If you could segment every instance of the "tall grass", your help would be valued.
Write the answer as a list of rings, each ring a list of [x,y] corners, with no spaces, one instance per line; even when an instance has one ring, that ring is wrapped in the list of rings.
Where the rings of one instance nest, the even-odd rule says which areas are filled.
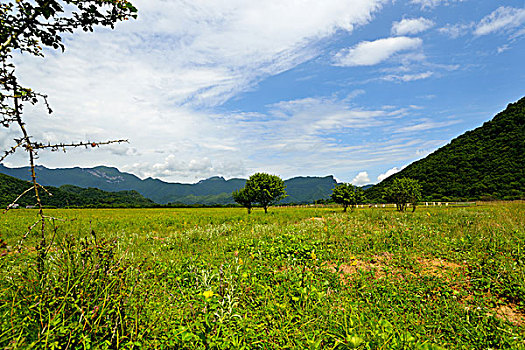
[[[318,349],[382,349],[495,348],[523,349],[525,336],[525,203],[515,202],[464,208],[420,208],[414,213],[401,213],[380,208],[360,209],[348,214],[333,208],[273,208],[267,215],[257,210],[249,216],[241,209],[59,210],[48,215],[67,219],[58,229],[47,255],[44,277],[37,274],[34,246],[39,238],[29,236],[21,253],[13,251],[20,233],[34,218],[34,211],[17,209],[2,218],[2,235],[8,246],[0,260],[0,346],[4,348],[26,348],[265,349],[297,348]]]

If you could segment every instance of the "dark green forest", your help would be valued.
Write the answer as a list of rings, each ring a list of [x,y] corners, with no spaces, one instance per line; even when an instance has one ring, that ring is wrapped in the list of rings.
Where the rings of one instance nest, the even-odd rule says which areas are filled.
[[[45,188],[53,195],[51,196],[44,191],[40,191],[41,198],[44,206],[61,208],[64,207],[151,207],[156,204],[152,201],[145,198],[136,191],[107,192],[94,188],[82,188],[70,185],[65,185],[58,188],[49,186]],[[29,182],[20,180],[0,173],[0,205],[5,208],[11,203],[31,185]],[[36,204],[36,199],[33,191],[26,193],[17,203],[22,207]]]
[[[525,198],[525,97],[515,103],[509,104],[507,108],[480,127],[463,134],[425,158],[413,163],[398,173],[365,191],[369,201],[383,201],[384,190],[397,178],[407,177],[418,180],[422,187],[423,200],[449,201],[464,200],[509,200]]]

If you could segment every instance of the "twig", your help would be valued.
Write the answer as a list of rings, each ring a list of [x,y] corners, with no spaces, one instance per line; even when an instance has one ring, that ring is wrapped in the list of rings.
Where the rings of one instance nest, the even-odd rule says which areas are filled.
[[[38,220],[30,226],[28,227],[28,231],[24,234],[18,244],[16,251],[19,253],[21,252],[22,246],[23,241],[24,241],[31,232],[36,225],[42,220],[40,219]]]
[[[14,153],[15,153],[16,149],[22,145],[23,144],[23,140],[16,145],[12,147],[7,151],[5,151],[3,156],[1,157],[0,158],[0,163],[10,155]]]
[[[7,207],[3,212],[4,214],[10,210],[16,203],[19,200],[27,193],[33,189],[33,187],[30,187],[27,189],[21,194],[10,204]]]

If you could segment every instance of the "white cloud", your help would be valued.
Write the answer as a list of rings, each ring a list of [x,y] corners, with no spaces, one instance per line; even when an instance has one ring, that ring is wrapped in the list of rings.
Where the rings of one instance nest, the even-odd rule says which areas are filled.
[[[481,20],[476,27],[473,33],[478,36],[486,35],[495,32],[502,31],[521,27],[525,22],[525,8],[520,9],[516,8],[501,6]]]
[[[404,19],[399,22],[394,22],[391,30],[392,34],[397,35],[404,35],[417,34],[426,30],[434,26],[434,21],[421,17],[420,18],[408,19]]]
[[[461,23],[457,23],[459,24],[448,24],[443,27],[438,29],[439,32],[448,36],[452,38],[456,38],[469,34],[474,26],[474,23],[465,24]]]
[[[383,77],[382,79],[388,81],[401,81],[406,82],[424,79],[428,78],[434,75],[434,73],[430,71],[419,73],[414,74],[394,75],[388,75]]]
[[[510,49],[509,45],[507,44],[505,44],[497,48],[497,53],[499,54],[506,51]]]
[[[456,2],[466,1],[464,0],[412,0],[410,1],[414,4],[420,5],[422,9],[435,7],[439,5],[444,5],[446,6]]]
[[[400,171],[406,167],[407,166],[404,166],[400,168],[396,167],[394,167],[388,170],[384,173],[380,174],[377,178],[378,181],[380,182],[392,175],[399,172]]]
[[[363,171],[358,173],[351,183],[356,186],[362,186],[370,183],[370,179],[368,173],[365,171]]]
[[[242,161],[213,161],[206,157],[198,159],[192,159],[186,160],[173,154],[169,154],[162,162],[152,164],[148,162],[136,163],[130,166],[122,167],[126,171],[131,171],[143,178],[150,177],[158,178],[159,177],[164,178],[168,177],[183,178],[194,180],[206,178],[213,176],[222,176],[228,178],[242,176],[246,176],[246,170]]]
[[[133,82],[144,93],[153,90],[177,105],[186,104],[212,106],[222,103],[238,93],[247,90],[263,78],[285,71],[316,56],[323,39],[339,31],[352,32],[355,26],[367,24],[375,11],[379,10],[384,0],[330,0],[322,1],[268,0],[263,2],[252,0],[221,0],[217,1],[197,0],[189,2],[184,0],[139,0],[134,4],[140,9],[139,20],[121,24],[115,32],[100,30],[90,36],[83,33],[74,36],[74,40],[67,43],[67,55],[58,55],[53,62],[47,62],[46,66],[53,65],[59,69],[63,64],[74,63],[74,73],[93,88],[113,82],[113,88],[125,78],[130,86]],[[53,73],[46,67],[47,75]],[[72,78],[68,77],[69,84],[73,83]]]
[[[398,128],[394,132],[400,133],[407,132],[415,132],[433,129],[445,127],[460,123],[462,120],[452,120],[440,122],[437,122],[425,119],[415,124]]]
[[[393,37],[375,40],[376,41],[363,41],[351,48],[342,50],[335,55],[335,65],[342,66],[369,66],[378,64],[388,59],[395,54],[399,52],[416,49],[422,45],[422,40],[419,38],[411,38],[403,36],[399,37]]]

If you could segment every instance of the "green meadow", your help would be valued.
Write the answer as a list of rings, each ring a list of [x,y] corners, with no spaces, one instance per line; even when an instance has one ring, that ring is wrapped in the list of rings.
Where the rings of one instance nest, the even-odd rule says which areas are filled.
[[[345,213],[339,208],[270,208],[267,215],[257,207],[250,216],[242,208],[172,209],[80,209],[48,210],[47,238],[53,242],[47,250],[44,273],[38,272],[35,249],[40,233],[37,229],[26,238],[19,250],[21,237],[38,218],[35,210],[12,210],[0,217],[1,233],[7,247],[0,249],[0,347],[7,349],[45,348],[56,349],[240,349],[525,349],[525,202],[497,202],[468,207],[420,207],[414,212],[401,213],[389,208],[361,208]]]

